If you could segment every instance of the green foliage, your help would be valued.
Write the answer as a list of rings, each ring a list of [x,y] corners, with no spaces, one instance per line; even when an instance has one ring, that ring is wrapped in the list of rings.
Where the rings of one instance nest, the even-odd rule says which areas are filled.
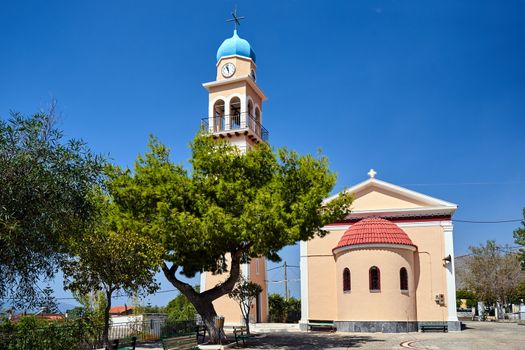
[[[182,273],[191,278],[198,272],[207,271],[221,273],[227,270],[226,255],[233,252],[243,252],[246,258],[265,256],[274,261],[279,260],[278,251],[285,246],[326,233],[319,230],[323,225],[340,219],[348,212],[351,198],[347,195],[335,199],[321,209],[323,200],[334,187],[336,176],[328,170],[328,160],[324,157],[300,156],[294,152],[281,149],[276,156],[268,145],[262,143],[244,155],[239,150],[225,142],[218,142],[205,135],[198,135],[192,143],[191,172],[169,160],[169,150],[152,137],[149,144],[150,151],[138,158],[133,172],[114,167],[108,188],[123,215],[122,220],[129,222],[139,233],[150,235],[163,245],[164,259],[182,268]]]
[[[82,232],[92,219],[96,208],[90,194],[94,184],[101,180],[101,172],[104,162],[102,158],[92,154],[82,141],[74,140],[65,141],[62,132],[54,126],[54,115],[52,107],[49,112],[36,114],[30,117],[26,117],[18,113],[12,113],[10,119],[0,121],[0,297],[12,297],[26,305],[35,305],[38,293],[35,287],[40,277],[50,278],[54,275],[59,261],[68,250],[67,245],[69,239]]]
[[[300,299],[290,298],[287,300],[278,294],[270,294],[269,299],[269,308],[270,322],[281,323],[295,321],[290,319],[289,316],[296,315],[300,319],[301,305]]]
[[[59,312],[58,303],[56,299],[53,294],[53,290],[50,286],[46,286],[43,290],[42,292],[43,296],[40,298],[39,305],[38,305],[43,313],[57,313]]]
[[[96,325],[86,318],[73,320],[55,321],[45,321],[36,317],[28,316],[22,318],[16,323],[6,322],[0,326],[0,350],[27,350],[34,349],[45,350],[68,349],[78,350],[91,348],[98,342],[96,337],[97,331]]]
[[[520,250],[521,265],[524,270],[525,270],[525,208],[523,208],[523,215],[524,219],[521,223],[522,227],[521,227],[517,229],[513,232],[514,238],[516,243],[522,246]]]
[[[184,294],[180,294],[170,301],[165,308],[165,311],[168,315],[168,320],[170,321],[189,320],[193,320],[197,313],[195,308]]]
[[[96,222],[91,229],[70,243],[71,251],[74,255],[62,265],[65,279],[64,284],[65,288],[80,294],[87,294],[93,291],[103,291],[106,301],[106,307],[104,311],[105,328],[104,337],[107,344],[107,332],[109,325],[109,314],[112,294],[116,291],[123,291],[129,295],[146,294],[154,292],[158,287],[155,278],[155,274],[161,262],[161,247],[146,236],[118,222],[119,213],[116,206],[103,195],[98,195],[99,211]]]
[[[456,306],[459,307],[462,305],[461,299],[465,299],[466,300],[467,308],[476,307],[478,302],[476,297],[474,293],[470,291],[464,290],[459,290],[457,291],[456,292]]]

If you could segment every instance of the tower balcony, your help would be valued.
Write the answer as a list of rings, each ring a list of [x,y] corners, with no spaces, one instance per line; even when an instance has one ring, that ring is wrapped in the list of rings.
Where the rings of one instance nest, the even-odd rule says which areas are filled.
[[[211,132],[215,138],[229,138],[236,136],[245,135],[256,142],[268,142],[269,138],[269,132],[251,115],[247,112],[233,115],[223,115],[212,118],[202,118],[201,123],[201,130]]]

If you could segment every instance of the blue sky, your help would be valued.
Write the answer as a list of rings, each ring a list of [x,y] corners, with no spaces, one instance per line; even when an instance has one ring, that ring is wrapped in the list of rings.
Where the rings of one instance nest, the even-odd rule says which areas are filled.
[[[239,30],[240,36],[250,41],[257,55],[259,85],[269,98],[263,109],[263,121],[274,147],[286,146],[302,153],[315,153],[320,147],[339,176],[336,191],[363,181],[370,167],[378,170],[377,178],[459,204],[456,219],[485,221],[519,219],[525,203],[525,23],[525,1],[394,0],[390,1],[125,1],[1,1],[0,10],[0,117],[7,118],[10,109],[30,114],[57,98],[61,127],[68,137],[83,138],[96,152],[108,154],[116,164],[131,166],[138,153],[144,152],[149,133],[155,135],[172,148],[175,162],[185,162],[190,155],[187,146],[207,112],[207,94],[200,84],[215,79],[215,52],[223,40],[231,35],[232,25],[225,22],[235,4],[246,18]],[[455,254],[465,254],[469,247],[491,239],[512,245],[512,232],[520,223],[480,224],[455,223]],[[298,247],[291,247],[282,254],[289,264],[298,265]],[[148,298],[154,304],[163,304],[176,294],[169,292]],[[299,295],[298,282],[291,283],[292,294]],[[268,274],[271,280],[279,279],[280,269]],[[57,295],[67,297],[56,281]],[[274,284],[270,290],[283,290],[282,285]],[[173,289],[162,278],[164,290]]]

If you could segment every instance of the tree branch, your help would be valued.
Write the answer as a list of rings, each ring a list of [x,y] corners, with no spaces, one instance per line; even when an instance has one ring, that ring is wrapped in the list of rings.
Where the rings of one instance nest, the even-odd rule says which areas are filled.
[[[205,297],[214,300],[230,292],[234,287],[239,278],[240,274],[240,264],[242,256],[242,251],[231,252],[231,262],[230,273],[227,279],[223,282],[210,289],[205,291],[201,294]]]

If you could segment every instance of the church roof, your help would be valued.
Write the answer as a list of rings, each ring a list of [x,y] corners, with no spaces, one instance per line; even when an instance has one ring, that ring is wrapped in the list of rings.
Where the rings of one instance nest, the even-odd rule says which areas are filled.
[[[223,41],[217,52],[217,62],[223,57],[236,55],[251,58],[255,64],[256,58],[255,53],[248,41],[239,37],[235,29],[232,37],[227,39]]]
[[[343,235],[334,250],[344,247],[357,245],[384,244],[403,245],[415,247],[412,241],[404,231],[394,223],[382,218],[375,217],[363,219],[351,226]]]

